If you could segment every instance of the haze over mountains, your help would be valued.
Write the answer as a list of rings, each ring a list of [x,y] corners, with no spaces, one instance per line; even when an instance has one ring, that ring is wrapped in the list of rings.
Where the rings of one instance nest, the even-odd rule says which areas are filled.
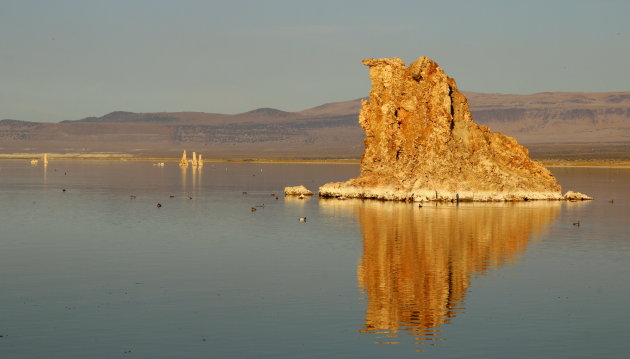
[[[289,112],[268,108],[262,108],[235,115],[195,112],[136,113],[117,111],[102,116],[51,123],[40,123],[6,119],[0,121],[0,153],[83,152],[121,152],[144,156],[175,156],[184,149],[203,153],[206,158],[280,158],[284,157],[305,158],[358,158],[362,155],[364,134],[358,123],[358,112],[361,106],[360,99],[327,104],[297,112]],[[591,152],[601,151],[602,146],[622,154],[630,152],[630,92],[590,93],[572,93],[552,92],[523,95],[493,94],[471,92],[466,93],[474,121],[515,138],[532,149],[533,154],[545,152],[552,157],[555,152],[578,156],[588,147]]]

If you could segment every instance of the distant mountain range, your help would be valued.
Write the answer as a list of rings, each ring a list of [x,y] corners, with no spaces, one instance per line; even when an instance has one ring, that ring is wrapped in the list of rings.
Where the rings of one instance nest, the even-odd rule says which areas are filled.
[[[118,111],[101,116],[57,123],[43,123],[9,120],[0,120],[0,153],[82,152],[121,152],[145,156],[173,156],[185,149],[204,153],[205,158],[279,158],[283,157],[304,158],[359,158],[363,150],[363,132],[358,123],[358,113],[361,106],[361,99],[332,103],[297,112],[287,112],[270,108],[262,108],[235,115],[195,112],[137,113]],[[603,146],[630,158],[630,92],[592,93],[574,93],[552,92],[523,95],[494,94],[467,92],[467,96],[475,122],[513,137],[530,148],[535,155],[542,156],[546,150],[547,157],[562,153],[566,156],[579,156],[579,151],[600,152]]]

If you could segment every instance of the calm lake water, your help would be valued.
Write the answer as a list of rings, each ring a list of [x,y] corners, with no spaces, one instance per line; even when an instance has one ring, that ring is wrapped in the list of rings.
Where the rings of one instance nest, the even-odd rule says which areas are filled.
[[[358,175],[358,165],[322,164],[207,163],[202,170],[181,170],[174,162],[158,168],[147,162],[52,161],[47,167],[29,165],[27,161],[0,160],[0,358],[410,358],[618,358],[630,355],[630,169],[595,168],[551,168],[563,187],[596,196],[596,201],[580,203],[542,202],[445,205],[394,203],[348,200],[291,199],[282,197],[283,186],[303,184],[312,189],[328,181],[344,180]]]

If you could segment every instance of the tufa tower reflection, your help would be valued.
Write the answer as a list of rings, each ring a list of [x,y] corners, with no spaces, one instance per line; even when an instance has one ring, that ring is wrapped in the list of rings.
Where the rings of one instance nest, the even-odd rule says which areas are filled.
[[[415,344],[436,344],[435,340],[441,340],[439,327],[447,323],[464,309],[464,298],[474,276],[486,274],[490,270],[514,262],[526,248],[531,236],[544,231],[559,213],[561,203],[557,202],[495,203],[470,203],[455,205],[429,205],[419,209],[416,204],[389,202],[350,200],[325,200],[320,203],[325,211],[345,212],[350,210],[359,218],[363,239],[363,255],[357,270],[358,281],[367,299],[367,308],[364,326],[359,332],[375,334],[378,338],[377,342],[384,344],[397,344],[404,340],[400,335],[405,332],[413,336]]]

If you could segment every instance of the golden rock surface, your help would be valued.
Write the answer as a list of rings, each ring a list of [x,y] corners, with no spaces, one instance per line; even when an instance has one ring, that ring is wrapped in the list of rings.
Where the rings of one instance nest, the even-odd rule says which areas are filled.
[[[428,201],[437,200],[484,201],[562,199],[561,188],[552,174],[541,163],[531,159],[526,148],[518,144],[515,139],[499,133],[490,132],[489,128],[477,124],[473,121],[466,98],[457,88],[455,80],[447,76],[437,63],[426,57],[421,57],[408,67],[398,58],[362,60],[364,65],[369,66],[372,86],[368,101],[364,100],[359,116],[359,122],[365,132],[365,150],[362,158],[360,176],[346,182],[328,183],[319,188],[320,197],[348,197],[393,200]]]

